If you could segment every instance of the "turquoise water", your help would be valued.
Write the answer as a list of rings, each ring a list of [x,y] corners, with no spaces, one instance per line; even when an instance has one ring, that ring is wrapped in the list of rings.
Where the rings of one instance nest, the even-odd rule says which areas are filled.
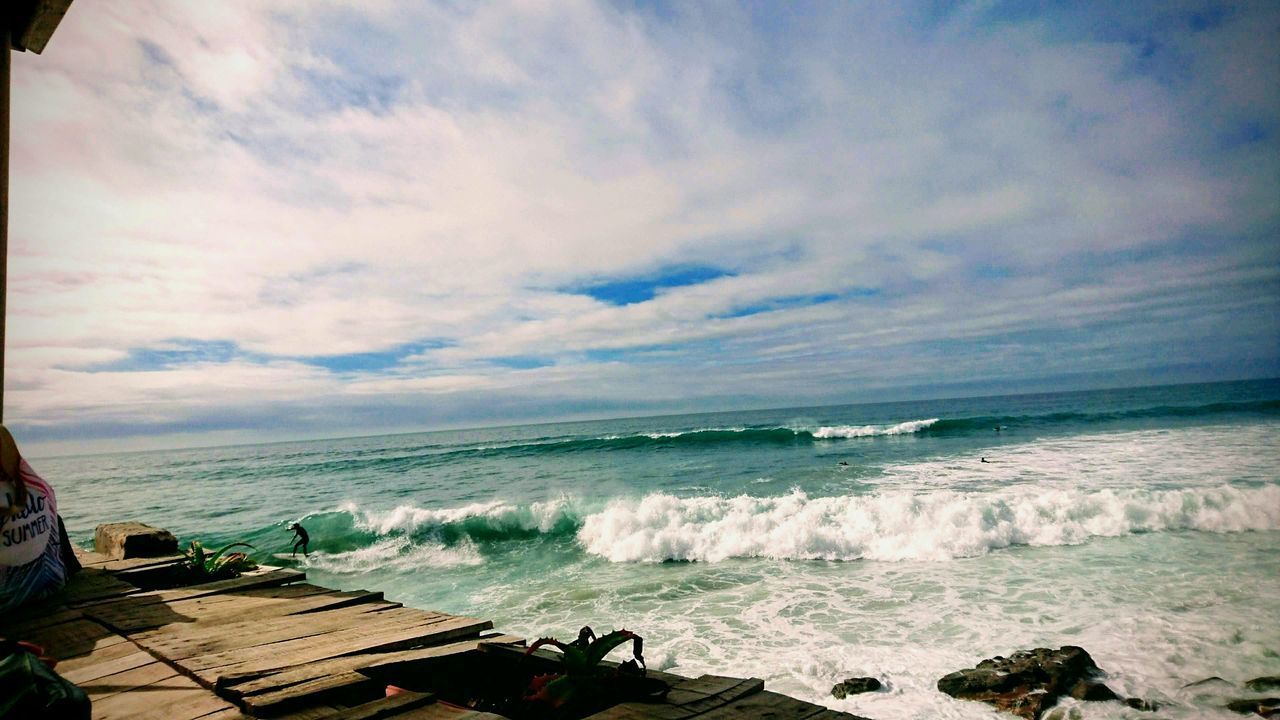
[[[1215,674],[1235,681],[1280,672],[1280,381],[1251,382],[644,418],[176,451],[34,459],[37,470],[54,483],[70,533],[85,542],[98,522],[138,519],[211,542],[248,540],[265,560],[290,548],[287,524],[300,520],[312,534],[312,557],[299,563],[313,581],[339,588],[377,588],[408,604],[492,618],[500,629],[530,636],[573,635],[581,624],[634,629],[644,635],[650,666],[688,674],[712,672],[763,677],[771,689],[873,717],[996,718],[986,706],[949,699],[933,689],[936,678],[990,656],[1041,645],[1080,644],[1091,652],[1118,691],[1159,701],[1162,717],[1235,717],[1182,685]],[[888,690],[841,701],[828,696],[831,685],[850,675],[876,675]],[[1084,717],[1139,717],[1115,702],[1080,707]]]

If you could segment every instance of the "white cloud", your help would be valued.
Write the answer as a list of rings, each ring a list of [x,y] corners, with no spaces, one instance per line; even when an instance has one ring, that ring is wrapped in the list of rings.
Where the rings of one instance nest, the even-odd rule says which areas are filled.
[[[1275,356],[1274,334],[1277,204],[1275,51],[1267,41],[1280,13],[1251,5],[1198,34],[1166,17],[1107,18],[1150,30],[1162,50],[1147,59],[1141,43],[1089,35],[1094,23],[1058,18],[994,23],[978,4],[929,25],[913,9],[835,6],[823,17],[774,28],[739,8],[680,7],[666,20],[596,3],[448,5],[303,3],[152,3],[73,7],[44,56],[17,55],[14,68],[8,408],[11,424],[73,426],[84,413],[129,423],[180,422],[205,407],[254,418],[260,408],[291,403],[398,402],[404,395],[454,393],[460,408],[501,394],[606,400],[756,397],[761,376],[777,378],[779,398],[816,392],[816,374],[875,384],[978,378],[982,354],[904,369],[896,353],[928,342],[993,342],[1012,333],[1146,323],[1158,295],[1168,341],[1145,359],[1164,360],[1169,346]],[[556,289],[597,278],[639,276],[679,263],[720,267],[734,275],[661,293],[651,302],[618,307]],[[231,362],[130,372],[80,372],[180,338],[233,343],[242,354]],[[289,358],[381,352],[425,341],[441,341],[389,371],[336,374]],[[1216,344],[1192,333],[1231,308],[1264,312]],[[736,318],[723,316],[779,297],[830,295],[838,300]],[[1142,336],[1098,351],[1097,368],[1142,361]],[[591,363],[589,352],[661,348],[662,361]],[[486,362],[507,355],[555,360],[556,367],[517,371]],[[732,346],[750,372],[725,373],[714,347]],[[1040,349],[1021,345],[1021,374],[1043,372]],[[1227,148],[1222,138],[1257,131],[1253,149]]]

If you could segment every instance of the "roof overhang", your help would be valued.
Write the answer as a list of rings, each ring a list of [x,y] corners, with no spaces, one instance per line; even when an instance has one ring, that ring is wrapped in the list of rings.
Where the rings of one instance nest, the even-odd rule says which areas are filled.
[[[15,50],[33,52],[37,54],[42,52],[71,4],[72,0],[8,0],[8,26],[11,47]]]

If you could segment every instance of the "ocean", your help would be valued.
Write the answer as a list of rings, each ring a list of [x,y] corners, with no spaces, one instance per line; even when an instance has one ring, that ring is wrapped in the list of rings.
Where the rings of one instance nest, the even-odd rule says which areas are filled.
[[[934,689],[937,678],[992,656],[1040,646],[1080,645],[1091,653],[1117,693],[1157,701],[1162,718],[1239,717],[1189,683],[1215,675],[1235,682],[1280,672],[1280,380],[652,417],[215,448],[31,459],[53,486],[73,539],[89,545],[95,525],[138,519],[211,544],[247,540],[263,562],[297,564],[314,582],[341,589],[374,588],[407,605],[488,618],[501,630],[534,637],[625,627],[643,635],[649,667],[690,675],[710,673],[761,677],[772,690],[873,718],[997,718],[985,704],[953,700]],[[836,701],[830,687],[846,677],[879,677],[883,690]],[[1152,717],[1116,703],[1083,703],[1082,718]],[[286,560],[294,520],[311,534],[311,557]]]

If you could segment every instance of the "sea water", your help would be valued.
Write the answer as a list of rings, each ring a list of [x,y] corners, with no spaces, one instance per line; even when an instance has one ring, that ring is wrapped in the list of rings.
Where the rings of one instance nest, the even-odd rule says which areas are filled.
[[[624,626],[643,635],[649,667],[690,675],[709,673],[761,677],[772,690],[874,718],[998,718],[987,705],[951,699],[935,690],[937,678],[988,657],[1039,646],[1083,645],[1118,693],[1159,702],[1164,718],[1233,717],[1210,692],[1184,685],[1215,675],[1235,682],[1280,672],[1280,381],[1249,382],[656,417],[189,450],[34,459],[37,470],[55,485],[70,533],[87,544],[97,523],[135,519],[171,529],[184,540],[251,542],[262,562],[291,549],[289,524],[298,520],[311,532],[311,557],[295,561],[312,581],[332,587],[377,589],[408,605],[492,619],[498,629],[523,635],[571,637],[586,623],[601,631]],[[882,679],[884,690],[837,701],[829,693],[833,683],[864,674]],[[1114,702],[1079,704],[1084,718],[1150,717]]]

